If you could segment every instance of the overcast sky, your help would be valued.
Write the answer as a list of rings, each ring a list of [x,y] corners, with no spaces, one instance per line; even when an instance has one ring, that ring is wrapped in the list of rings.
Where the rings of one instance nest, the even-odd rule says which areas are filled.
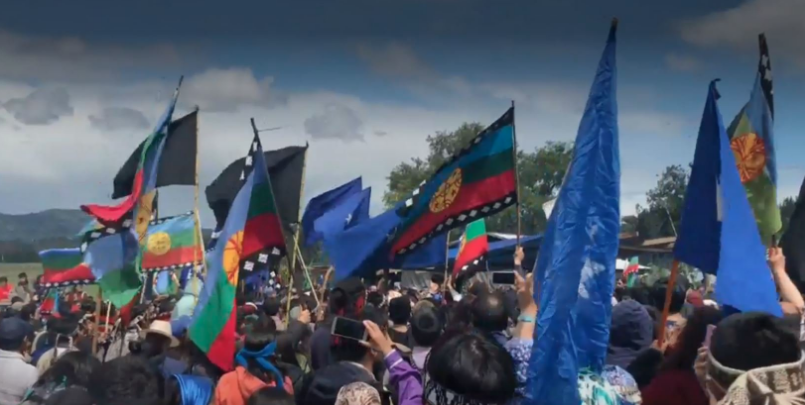
[[[665,166],[691,162],[708,80],[721,77],[721,108],[727,122],[748,99],[757,66],[757,33],[767,32],[775,79],[776,131],[780,199],[796,194],[805,173],[805,142],[801,118],[805,109],[805,2],[796,0],[702,1],[649,2],[637,0],[601,1],[475,1],[441,0],[393,2],[368,1],[250,2],[191,1],[84,2],[83,1],[8,2],[0,15],[0,212],[18,214],[53,208],[77,208],[81,203],[109,203],[113,175],[158,119],[179,76],[186,75],[177,116],[197,104],[200,108],[201,203],[204,226],[213,226],[202,190],[228,163],[244,155],[251,137],[248,118],[255,117],[259,127],[283,127],[262,136],[266,149],[310,143],[304,200],[360,175],[373,190],[373,213],[379,212],[387,174],[396,164],[427,152],[426,136],[440,130],[452,130],[465,121],[492,122],[516,99],[518,142],[530,151],[550,140],[573,140],[612,16],[620,17],[618,45],[618,86],[623,214],[632,214]],[[172,187],[161,195],[161,212],[181,213],[193,206],[193,187]]]

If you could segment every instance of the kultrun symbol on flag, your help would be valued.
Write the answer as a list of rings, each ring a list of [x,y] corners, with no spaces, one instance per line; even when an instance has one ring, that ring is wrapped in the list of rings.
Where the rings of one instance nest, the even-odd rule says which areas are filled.
[[[171,248],[171,239],[169,234],[165,232],[158,232],[149,236],[147,242],[147,248],[149,252],[155,255],[160,256],[165,255]]]
[[[223,268],[226,274],[228,280],[231,285],[236,286],[238,281],[238,272],[240,265],[243,248],[244,231],[239,231],[230,238],[226,243],[223,254]]]
[[[761,175],[764,171],[766,166],[766,151],[764,141],[754,133],[748,133],[733,138],[731,142],[731,148],[734,154],[742,183],[746,183],[755,179]]]
[[[431,199],[429,206],[430,211],[434,213],[440,212],[448,208],[455,200],[459,192],[462,185],[462,172],[460,168],[456,168],[446,180],[439,187]]]

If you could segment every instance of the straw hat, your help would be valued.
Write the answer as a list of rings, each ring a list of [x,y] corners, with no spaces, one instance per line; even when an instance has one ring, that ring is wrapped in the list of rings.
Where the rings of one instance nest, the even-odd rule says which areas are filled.
[[[170,322],[162,320],[155,320],[150,324],[149,328],[143,331],[142,334],[143,338],[149,334],[157,334],[164,337],[169,338],[171,343],[170,346],[172,348],[179,346],[180,343],[179,340],[174,337],[172,333],[172,328]]]

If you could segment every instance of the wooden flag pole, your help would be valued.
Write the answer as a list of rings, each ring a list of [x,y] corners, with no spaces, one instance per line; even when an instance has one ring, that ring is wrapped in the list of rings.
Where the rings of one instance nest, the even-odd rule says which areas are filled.
[[[515,102],[513,99],[511,105],[513,115],[512,119],[513,157],[514,161],[516,196],[516,205],[515,203],[516,211],[517,228],[516,237],[516,245],[518,249],[520,247],[521,231],[521,217],[520,194],[519,178],[517,148],[517,144],[515,120],[514,114]]]
[[[444,265],[445,267],[444,274],[443,291],[446,296],[448,289],[448,283],[449,261],[450,239],[450,235],[451,231],[449,229],[446,234],[445,255],[445,261]]]
[[[321,304],[319,299],[307,266],[306,265],[305,261],[300,248],[298,244],[298,239],[294,239],[295,244],[294,248],[295,254],[298,254],[299,261],[307,281],[309,284],[314,298],[317,306]]]
[[[662,349],[665,338],[666,323],[669,316],[672,293],[675,287],[679,269],[679,260],[673,260],[672,267],[666,290],[666,294],[658,336],[658,346]]]
[[[93,355],[97,354],[97,351],[100,329],[99,327],[100,323],[101,307],[103,302],[103,297],[102,290],[99,285],[98,291],[98,295],[96,301],[95,320],[93,330],[92,351]]]
[[[199,170],[200,166],[199,151],[199,146],[198,115],[199,109],[197,105],[195,109],[197,115],[196,118],[196,140],[195,163],[194,198],[194,223],[195,227],[194,238],[193,261],[191,272],[193,293],[195,298],[195,304],[197,304],[200,292],[198,290],[198,278],[196,274],[197,265],[201,262],[201,267],[200,271],[206,272],[206,260],[203,248],[203,236],[200,223],[199,206]],[[201,258],[196,257],[199,252],[198,247],[201,247]]]

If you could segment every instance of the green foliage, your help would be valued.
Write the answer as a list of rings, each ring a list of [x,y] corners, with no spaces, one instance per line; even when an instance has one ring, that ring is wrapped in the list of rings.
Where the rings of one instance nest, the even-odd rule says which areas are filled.
[[[796,206],[797,201],[797,197],[786,197],[783,201],[779,206],[781,216],[782,224],[782,229],[780,234],[784,234],[787,229],[792,215]]]
[[[571,143],[561,142],[547,142],[545,145],[529,153],[519,150],[517,154],[518,174],[520,189],[522,233],[531,234],[543,231],[547,222],[542,205],[557,194],[572,156],[573,147]],[[389,183],[382,199],[388,209],[397,203],[409,197],[410,193],[424,181],[428,179],[444,162],[466,145],[485,127],[479,123],[464,123],[453,132],[438,131],[435,135],[428,135],[429,154],[426,158],[414,157],[408,162],[401,163],[391,171],[387,178]],[[517,233],[517,214],[515,206],[487,219],[486,225],[489,232]]]
[[[636,206],[637,219],[630,222],[643,239],[649,239],[675,235],[674,230],[679,228],[683,209],[685,192],[689,178],[689,170],[680,165],[667,166],[660,175],[656,186],[646,193],[647,207]]]

